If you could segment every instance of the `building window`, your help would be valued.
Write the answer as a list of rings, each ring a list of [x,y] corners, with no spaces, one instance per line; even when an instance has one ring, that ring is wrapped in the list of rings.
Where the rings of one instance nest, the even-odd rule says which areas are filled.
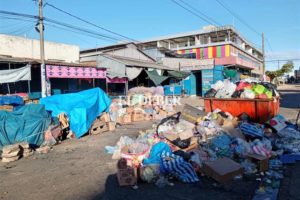
[[[184,54],[182,55],[184,59],[185,58],[196,59],[196,53],[190,53],[188,54]]]

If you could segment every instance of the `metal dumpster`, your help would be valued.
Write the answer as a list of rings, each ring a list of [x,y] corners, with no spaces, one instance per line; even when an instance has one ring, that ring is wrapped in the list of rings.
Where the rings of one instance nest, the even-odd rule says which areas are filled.
[[[247,113],[255,122],[263,123],[274,117],[279,111],[279,102],[280,102],[279,98],[267,99],[248,99],[232,98],[228,99],[206,98],[201,98],[204,99],[205,112],[210,112],[218,108],[219,109],[225,112],[229,112],[230,113],[234,116],[238,116],[243,113]]]

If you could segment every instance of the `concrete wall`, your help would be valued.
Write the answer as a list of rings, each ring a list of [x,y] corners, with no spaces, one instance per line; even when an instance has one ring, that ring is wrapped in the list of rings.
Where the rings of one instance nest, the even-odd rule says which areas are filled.
[[[36,59],[40,59],[40,44],[39,40],[31,39],[15,36],[0,34],[0,55],[15,57],[26,58]],[[45,60],[58,60],[66,62],[79,62],[79,46],[50,42],[45,42]]]

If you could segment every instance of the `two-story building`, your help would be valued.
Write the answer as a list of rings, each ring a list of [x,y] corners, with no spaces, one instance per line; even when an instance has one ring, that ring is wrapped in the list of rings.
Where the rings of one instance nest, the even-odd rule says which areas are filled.
[[[170,67],[184,71],[191,71],[192,75],[188,78],[189,82],[186,86],[189,90],[189,94],[203,95],[210,87],[210,85],[222,76],[226,70],[230,69],[236,72],[236,77],[232,78],[234,80],[238,80],[240,75],[244,75],[261,78],[264,73],[263,60],[263,54],[261,50],[257,48],[243,37],[234,27],[230,26],[214,27],[216,26],[208,26],[196,31],[182,33],[145,40],[137,44],[140,49],[158,62]]]

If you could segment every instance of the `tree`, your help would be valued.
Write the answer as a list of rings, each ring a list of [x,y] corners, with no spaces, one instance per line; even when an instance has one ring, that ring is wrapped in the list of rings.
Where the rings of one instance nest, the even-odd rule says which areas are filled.
[[[288,62],[284,64],[281,68],[281,69],[273,71],[266,71],[266,73],[265,74],[270,77],[271,81],[275,78],[280,77],[287,73],[292,72],[292,71],[294,67],[294,65],[292,61],[288,61]]]

